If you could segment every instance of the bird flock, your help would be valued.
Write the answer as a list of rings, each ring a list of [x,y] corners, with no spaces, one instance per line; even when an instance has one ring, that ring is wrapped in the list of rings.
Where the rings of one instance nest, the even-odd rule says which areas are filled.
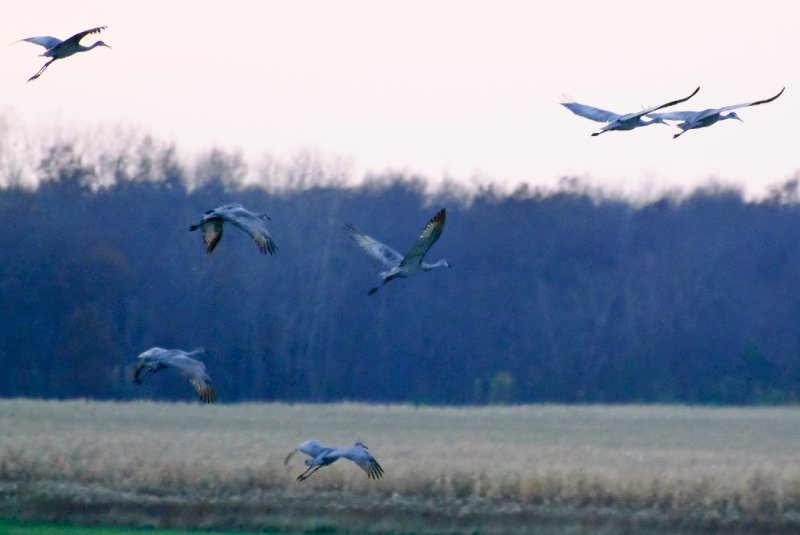
[[[592,137],[611,131],[626,131],[649,125],[674,123],[681,130],[672,137],[677,138],[690,130],[708,127],[727,119],[743,120],[733,110],[769,103],[781,96],[785,88],[772,97],[756,101],[696,111],[659,111],[688,101],[700,91],[698,86],[690,95],[659,105],[645,108],[640,111],[621,114],[571,101],[560,103],[576,115],[605,124]],[[384,268],[379,274],[381,284],[370,289],[368,294],[372,295],[388,282],[396,278],[406,278],[423,271],[452,267],[445,258],[431,264],[422,260],[441,236],[446,220],[446,212],[443,207],[429,221],[410,250],[404,255],[348,224],[344,228],[356,245]],[[153,347],[138,355],[134,373],[134,382],[141,385],[148,376],[170,367],[187,380],[203,403],[213,403],[218,399],[204,362],[196,358],[208,356],[208,352],[202,348],[187,352],[182,350]],[[266,226],[270,218],[267,214],[250,212],[240,204],[227,204],[205,212],[198,223],[190,226],[189,231],[201,230],[207,254],[211,254],[221,240],[225,222],[229,223],[247,233],[254,240],[261,254],[275,255],[277,246]],[[349,447],[332,448],[312,439],[299,444],[283,461],[287,465],[295,452],[307,455],[305,462],[307,469],[296,478],[303,482],[320,469],[342,458],[352,461],[367,474],[369,479],[378,479],[384,475],[383,469],[361,441]],[[112,48],[101,40],[87,47],[79,43],[85,36],[106,30],[108,26],[99,26],[78,33],[64,40],[49,36],[37,36],[20,39],[14,42],[28,42],[44,47],[45,52],[40,56],[50,58],[27,82],[38,79],[54,61],[99,47]]]
[[[442,233],[446,218],[446,209],[442,209],[434,215],[423,229],[418,239],[405,256],[367,235],[361,233],[348,223],[345,228],[357,245],[368,255],[386,268],[379,276],[382,280],[381,286],[394,278],[407,278],[419,272],[444,267],[453,268],[444,258],[430,265],[422,260]],[[212,403],[216,401],[216,393],[204,362],[196,358],[209,354],[204,348],[198,348],[190,352],[177,349],[166,349],[154,347],[138,355],[134,375],[134,382],[141,385],[148,376],[170,367],[185,378],[194,389],[203,403]],[[277,247],[265,224],[271,219],[266,213],[257,214],[248,210],[240,204],[227,204],[205,212],[199,223],[190,225],[189,231],[201,230],[207,254],[211,254],[221,239],[225,221],[247,233],[255,242],[262,254],[276,254]],[[350,447],[331,448],[312,439],[299,445],[295,450],[310,456],[304,463],[309,468],[296,479],[302,482],[321,468],[343,458],[350,460],[365,471],[370,479],[377,479],[383,476],[383,469],[360,441]],[[368,290],[371,296],[377,291],[377,287]],[[289,463],[290,453],[283,464]]]

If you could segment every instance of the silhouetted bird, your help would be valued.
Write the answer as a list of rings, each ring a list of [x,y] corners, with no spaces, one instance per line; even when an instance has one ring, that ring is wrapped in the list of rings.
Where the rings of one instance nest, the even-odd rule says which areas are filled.
[[[187,379],[197,392],[201,400],[205,403],[212,403],[217,399],[204,363],[191,357],[207,353],[203,348],[198,348],[190,352],[174,349],[170,350],[154,347],[144,352],[139,355],[134,379],[134,383],[141,384],[146,377],[163,369],[172,368],[176,370]]]
[[[309,468],[297,477],[298,482],[305,480],[322,467],[329,465],[341,458],[347,459],[352,461],[367,473],[369,479],[377,479],[383,476],[384,472],[381,466],[367,450],[366,446],[360,442],[356,442],[353,446],[345,448],[331,448],[322,444],[315,440],[309,440],[302,443],[286,457],[283,464],[287,464],[294,453],[299,451],[309,456],[304,462]]]
[[[768,103],[774,101],[784,92],[785,86],[779,93],[772,97],[767,99],[753,102],[727,106],[714,109],[707,109],[699,112],[691,111],[684,111],[657,113],[648,115],[654,119],[682,121],[675,126],[683,130],[672,137],[677,138],[689,130],[694,129],[708,127],[720,121],[728,119],[734,119],[744,122],[734,111],[726,115],[721,115],[726,111]]]
[[[203,237],[208,253],[212,252],[222,237],[224,220],[229,222],[246,232],[254,239],[260,251],[264,254],[274,254],[277,248],[267,229],[265,223],[271,219],[265,214],[255,214],[249,211],[239,204],[228,204],[217,208],[207,211],[199,224],[191,225],[189,230],[193,231],[199,228],[203,231]]]
[[[87,35],[100,32],[108,27],[106,26],[101,26],[78,33],[63,41],[57,38],[50,36],[38,36],[21,39],[17,42],[25,41],[39,45],[47,49],[41,56],[53,58],[43,65],[35,75],[28,79],[28,82],[33,80],[41,76],[47,67],[56,60],[68,57],[76,53],[88,51],[96,47],[100,46],[112,48],[101,40],[88,47],[81,45],[80,40]]]
[[[367,235],[361,233],[351,225],[346,225],[346,229],[352,238],[362,250],[387,269],[378,275],[383,279],[382,285],[395,278],[403,278],[408,277],[420,271],[425,271],[442,267],[453,268],[446,260],[442,259],[432,264],[422,262],[423,258],[435,242],[439,239],[445,223],[446,213],[444,207],[432,218],[423,230],[417,241],[404,257],[391,248]],[[376,287],[369,290],[368,294],[372,296],[380,287]]]
[[[656,118],[646,122],[642,120],[642,117],[653,111],[681,103],[691,98],[700,90],[699,86],[694,92],[687,97],[669,102],[658,106],[648,108],[639,112],[624,114],[617,114],[613,112],[574,102],[560,103],[575,114],[594,121],[607,123],[597,132],[590,134],[596,136],[608,131],[616,130],[621,131],[631,130],[635,128],[659,123],[666,124],[663,120]]]

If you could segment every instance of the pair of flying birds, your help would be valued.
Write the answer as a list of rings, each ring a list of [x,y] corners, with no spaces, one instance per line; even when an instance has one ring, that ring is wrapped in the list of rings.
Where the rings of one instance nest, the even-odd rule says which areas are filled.
[[[733,110],[772,102],[784,92],[785,87],[775,96],[762,100],[697,111],[684,111],[653,113],[658,110],[676,105],[689,100],[700,90],[699,86],[687,97],[675,100],[637,112],[625,114],[619,114],[606,110],[574,102],[565,102],[561,104],[576,114],[594,121],[606,123],[599,131],[590,135],[596,136],[609,131],[631,130],[635,128],[655,124],[668,124],[664,121],[677,121],[676,126],[682,131],[673,135],[675,139],[689,130],[707,127],[723,120],[730,119],[743,120]],[[724,112],[732,112],[725,115]],[[649,120],[645,121],[646,116]]]
[[[453,268],[444,258],[432,264],[423,262],[423,258],[441,235],[446,219],[446,212],[443,208],[431,218],[410,250],[404,255],[369,236],[360,232],[349,223],[345,228],[357,245],[369,256],[378,262],[385,269],[380,274],[382,285],[396,278],[406,278],[421,271],[427,271],[442,267]],[[227,204],[206,212],[199,223],[190,226],[191,231],[201,229],[208,254],[213,251],[222,237],[224,222],[229,222],[249,234],[255,241],[262,254],[274,254],[277,249],[275,243],[266,227],[266,222],[271,219],[265,214],[254,214],[239,204]],[[368,292],[371,296],[380,287],[374,287]]]
[[[194,358],[207,352],[201,347],[190,352],[179,350],[170,350],[154,347],[139,355],[134,381],[139,384],[148,376],[163,369],[172,368],[188,379],[204,403],[212,403],[217,399],[204,363]],[[379,479],[383,474],[383,468],[368,451],[366,446],[360,442],[356,442],[353,446],[344,448],[332,448],[324,445],[315,440],[309,440],[302,443],[285,458],[284,464],[288,463],[294,453],[298,451],[310,456],[305,462],[308,469],[297,477],[298,482],[305,480],[318,470],[331,464],[341,458],[351,460],[364,471],[370,479]]]

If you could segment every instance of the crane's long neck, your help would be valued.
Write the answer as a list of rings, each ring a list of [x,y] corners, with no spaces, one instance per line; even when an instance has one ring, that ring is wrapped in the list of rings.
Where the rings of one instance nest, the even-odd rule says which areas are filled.
[[[87,47],[79,44],[78,47],[78,51],[83,52],[91,50],[96,47],[101,46],[108,46],[106,45],[102,41],[98,41],[93,44],[92,45]]]

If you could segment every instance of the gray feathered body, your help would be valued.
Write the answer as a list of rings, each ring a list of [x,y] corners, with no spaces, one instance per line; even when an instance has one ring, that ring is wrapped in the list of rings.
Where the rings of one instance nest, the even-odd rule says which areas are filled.
[[[395,278],[405,278],[422,271],[426,271],[442,267],[452,268],[445,258],[431,264],[423,262],[423,259],[433,245],[440,238],[446,219],[446,211],[443,207],[428,223],[415,243],[406,255],[402,255],[393,249],[369,236],[360,232],[350,224],[345,227],[350,236],[363,251],[385,268],[379,275],[382,280],[382,285]],[[370,296],[378,290],[378,286],[369,291]]]
[[[266,227],[266,222],[270,220],[268,214],[256,214],[246,209],[240,204],[227,204],[206,212],[199,223],[190,226],[190,231],[201,229],[203,233],[203,238],[208,254],[212,253],[221,239],[223,232],[223,223],[228,222],[245,232],[253,238],[262,254],[273,254],[277,251],[277,247]]]
[[[310,457],[304,461],[308,469],[297,477],[298,481],[305,480],[322,467],[327,466],[342,458],[350,460],[367,473],[368,478],[375,479],[382,477],[384,473],[383,469],[377,461],[368,451],[367,447],[360,442],[356,442],[353,446],[344,448],[332,448],[324,445],[315,440],[309,440],[299,445],[295,450],[306,454]],[[284,463],[288,462],[294,452],[287,457]]]
[[[706,109],[701,111],[681,111],[654,113],[648,114],[649,117],[665,121],[680,121],[676,126],[681,129],[681,132],[672,136],[675,138],[690,130],[708,127],[713,125],[721,121],[731,119],[743,121],[733,110],[759,105],[771,102],[781,96],[785,89],[785,86],[780,92],[769,98],[757,101],[726,106],[719,108]],[[726,111],[731,113],[724,114]]]
[[[188,380],[204,403],[213,403],[216,399],[216,395],[212,385],[210,377],[206,370],[205,364],[193,357],[201,356],[206,353],[204,349],[198,348],[190,352],[177,349],[166,349],[154,347],[138,355],[134,379],[134,383],[141,384],[146,377],[164,369],[172,368]]]
[[[593,137],[609,131],[628,131],[636,128],[654,124],[666,124],[663,120],[652,115],[649,115],[649,120],[646,121],[642,119],[652,112],[684,102],[690,99],[699,91],[699,87],[687,97],[671,101],[657,106],[649,107],[638,112],[624,114],[620,114],[591,106],[574,102],[565,102],[561,104],[575,114],[594,121],[606,123],[599,131],[591,134]]]
[[[44,47],[46,51],[40,56],[52,58],[34,75],[28,79],[29,82],[41,76],[46,69],[53,61],[71,56],[79,52],[85,52],[101,46],[111,48],[110,46],[101,41],[97,41],[92,45],[87,47],[80,44],[81,39],[90,34],[98,33],[107,28],[106,26],[102,26],[83,31],[76,34],[63,41],[52,36],[38,36],[30,37],[19,40],[35,44]]]

